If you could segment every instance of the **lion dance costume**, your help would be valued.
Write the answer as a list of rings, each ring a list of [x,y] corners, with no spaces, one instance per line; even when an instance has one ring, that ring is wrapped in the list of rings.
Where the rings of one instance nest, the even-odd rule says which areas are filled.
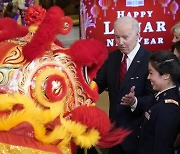
[[[0,21],[0,108],[0,151],[4,153],[29,153],[56,153],[69,154],[74,153],[76,146],[87,149],[96,145],[107,148],[115,145],[121,143],[130,131],[119,128],[114,130],[113,126],[105,112],[95,106],[98,96],[97,86],[93,79],[106,58],[107,58],[107,49],[102,43],[96,40],[80,40],[75,42],[68,48],[63,48],[61,42],[56,39],[56,34],[66,34],[71,30],[72,24],[72,20],[68,17],[64,16],[64,12],[58,7],[54,6],[47,11],[38,5],[33,5],[27,10],[25,16],[25,21],[28,26],[24,26],[18,25],[12,18],[1,18]]]

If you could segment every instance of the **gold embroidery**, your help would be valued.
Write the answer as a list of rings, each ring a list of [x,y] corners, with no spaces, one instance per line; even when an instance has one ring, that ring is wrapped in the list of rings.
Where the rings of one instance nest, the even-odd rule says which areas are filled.
[[[179,103],[176,101],[172,99],[167,99],[166,98],[165,103],[171,103],[175,104],[179,106]]]

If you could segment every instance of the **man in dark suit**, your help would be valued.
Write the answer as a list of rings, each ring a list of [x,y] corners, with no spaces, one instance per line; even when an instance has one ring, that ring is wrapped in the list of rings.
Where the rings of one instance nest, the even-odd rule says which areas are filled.
[[[112,122],[115,122],[116,126],[130,129],[132,132],[126,139],[123,143],[112,148],[109,151],[110,154],[136,154],[138,146],[139,140],[138,138],[140,130],[143,113],[146,108],[150,107],[151,98],[153,98],[153,91],[150,83],[147,78],[148,74],[148,60],[150,53],[141,46],[138,41],[140,34],[138,21],[133,18],[129,17],[121,17],[115,21],[114,26],[114,31],[115,39],[119,49],[110,53],[108,59],[98,73],[95,81],[97,82],[100,94],[105,90],[108,90],[110,104],[109,115]],[[126,69],[127,71],[124,78],[120,84],[119,82],[121,74],[120,70],[121,64],[125,56],[127,56],[126,63]]]

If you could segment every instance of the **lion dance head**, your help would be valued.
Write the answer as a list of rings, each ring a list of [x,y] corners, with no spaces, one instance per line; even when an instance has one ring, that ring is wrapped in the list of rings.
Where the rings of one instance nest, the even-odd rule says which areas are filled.
[[[107,57],[107,49],[100,41],[94,40],[79,40],[74,43],[68,48],[64,48],[61,42],[56,39],[57,34],[68,34],[73,24],[71,18],[64,16],[64,12],[59,7],[54,6],[47,11],[37,5],[33,5],[27,10],[24,19],[27,26],[18,25],[12,18],[1,18],[0,21],[0,94],[0,150],[6,153],[55,153],[70,154],[74,152],[76,146],[87,149],[96,145],[107,148],[115,145],[123,141],[123,139],[131,132],[120,128],[113,130],[113,126],[105,112],[95,106],[98,96],[97,84],[93,80],[98,70],[104,62]]]

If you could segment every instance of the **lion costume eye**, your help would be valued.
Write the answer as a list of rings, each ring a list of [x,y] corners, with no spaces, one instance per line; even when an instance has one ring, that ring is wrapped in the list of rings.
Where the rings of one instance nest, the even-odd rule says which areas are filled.
[[[49,106],[49,102],[50,103],[62,100],[63,96],[64,98],[67,90],[67,88],[64,75],[63,74],[61,71],[55,68],[48,68],[44,70],[43,69],[41,73],[40,71],[37,77],[36,76],[35,87],[35,92],[37,99],[38,103],[39,103],[44,106]]]
[[[47,78],[46,83],[45,90],[45,94],[49,100],[53,101],[57,101],[61,100],[64,96],[67,90],[67,87],[63,76],[59,75],[55,75],[57,74],[53,75],[52,75]]]

